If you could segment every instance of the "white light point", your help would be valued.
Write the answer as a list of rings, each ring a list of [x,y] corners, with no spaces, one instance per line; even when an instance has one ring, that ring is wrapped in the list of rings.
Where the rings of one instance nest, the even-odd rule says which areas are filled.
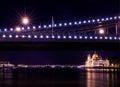
[[[52,35],[53,40],[54,38],[56,37]]]
[[[41,35],[40,38],[43,38],[43,35]]]
[[[115,41],[117,38],[118,37],[114,37]]]
[[[59,26],[61,27],[62,25],[60,22]]]
[[[14,37],[18,38],[20,36],[17,35]]]
[[[34,35],[34,38],[37,38],[37,35]]]
[[[100,37],[100,39],[103,39],[103,37]]]
[[[31,35],[28,35],[28,38],[31,38]]]
[[[12,35],[9,35],[9,38],[12,38]]]
[[[63,36],[64,39],[66,39],[66,36]]]
[[[92,35],[91,37],[90,35],[90,39],[93,39]]]
[[[86,39],[89,37],[85,36],[85,40]]]
[[[4,38],[7,36],[5,35],[1,36]]]
[[[69,39],[73,38],[71,37],[73,36],[69,36]]]
[[[46,37],[47,38],[49,38],[48,34]]]
[[[8,29],[4,29],[5,33],[7,30]]]
[[[74,39],[77,39],[77,36],[74,36]]]
[[[78,38],[82,39],[84,37],[81,36]]]
[[[97,35],[96,37],[95,35],[95,39],[98,39]]]
[[[19,32],[21,31],[21,28],[20,27],[16,27],[16,30],[14,31]]]
[[[89,23],[92,21],[88,20],[88,24]]]
[[[99,34],[104,34],[106,32],[102,29],[100,29],[99,32]]]
[[[112,40],[112,37],[109,37],[110,40]]]
[[[75,25],[77,25],[77,22],[74,22]]]
[[[58,40],[59,39],[62,37],[58,36]]]
[[[70,25],[72,25],[71,21],[69,24]]]
[[[24,25],[28,25],[29,23],[29,18],[28,17],[24,17],[22,18],[22,22]]]
[[[13,31],[13,28],[10,28],[10,31]]]

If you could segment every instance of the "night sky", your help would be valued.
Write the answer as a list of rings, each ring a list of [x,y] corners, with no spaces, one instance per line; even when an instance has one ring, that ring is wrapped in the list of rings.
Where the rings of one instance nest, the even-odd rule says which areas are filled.
[[[13,27],[20,24],[20,17],[26,14],[27,15],[31,18],[31,25],[46,24],[51,22],[52,15],[54,17],[54,21],[57,22],[73,21],[76,20],[92,18],[108,16],[112,16],[120,14],[120,0],[8,0],[0,0],[0,27]]]
[[[93,18],[110,16],[119,15],[120,13],[120,0],[0,0],[0,28],[5,28],[14,27],[21,24],[20,21],[21,16],[27,15],[30,17],[31,21],[31,25],[47,24],[51,22],[52,15],[54,17],[54,21],[57,23],[62,22],[72,21],[76,20]],[[10,51],[2,51],[2,48],[0,51],[0,60],[9,61],[13,63],[33,64],[83,64],[86,59],[88,53],[93,53],[93,51],[74,51],[76,50],[70,51],[61,51],[57,50],[53,51],[40,51],[31,51],[33,50],[27,51],[12,50]],[[99,54],[103,56],[103,58],[120,58],[120,52],[118,49],[117,51],[113,50],[106,51],[102,50],[104,51],[98,51]]]

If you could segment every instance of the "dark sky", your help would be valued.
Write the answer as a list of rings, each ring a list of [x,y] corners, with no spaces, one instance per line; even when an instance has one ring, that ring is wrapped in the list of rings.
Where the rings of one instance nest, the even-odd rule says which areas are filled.
[[[32,25],[37,25],[41,23],[49,23],[51,22],[51,18],[53,15],[55,22],[68,21],[84,19],[91,18],[101,17],[108,16],[118,15],[120,12],[120,1],[118,0],[0,0],[0,27],[13,27],[19,24],[20,24],[20,15],[24,15],[25,14],[31,17],[31,21]]]

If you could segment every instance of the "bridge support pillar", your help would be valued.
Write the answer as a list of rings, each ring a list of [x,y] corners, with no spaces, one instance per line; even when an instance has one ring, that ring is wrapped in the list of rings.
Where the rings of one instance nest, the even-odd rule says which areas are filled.
[[[119,20],[117,24],[116,22],[116,35],[120,34],[120,22]]]

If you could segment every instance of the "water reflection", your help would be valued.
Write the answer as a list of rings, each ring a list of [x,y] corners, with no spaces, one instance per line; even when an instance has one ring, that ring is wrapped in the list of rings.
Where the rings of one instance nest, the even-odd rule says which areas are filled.
[[[88,69],[87,71],[83,70],[71,69],[38,69],[17,69],[13,70],[8,68],[3,68],[5,69],[0,69],[0,87],[29,87],[27,86],[31,87],[35,86],[36,87],[120,87],[119,83],[120,79],[119,71],[115,70],[105,69]]]
[[[88,69],[87,72],[87,81],[86,79],[87,83],[86,82],[87,86],[88,87],[118,87],[118,82],[119,80],[118,81],[119,77],[117,72],[108,72],[112,70],[106,69],[102,70],[104,69]]]

